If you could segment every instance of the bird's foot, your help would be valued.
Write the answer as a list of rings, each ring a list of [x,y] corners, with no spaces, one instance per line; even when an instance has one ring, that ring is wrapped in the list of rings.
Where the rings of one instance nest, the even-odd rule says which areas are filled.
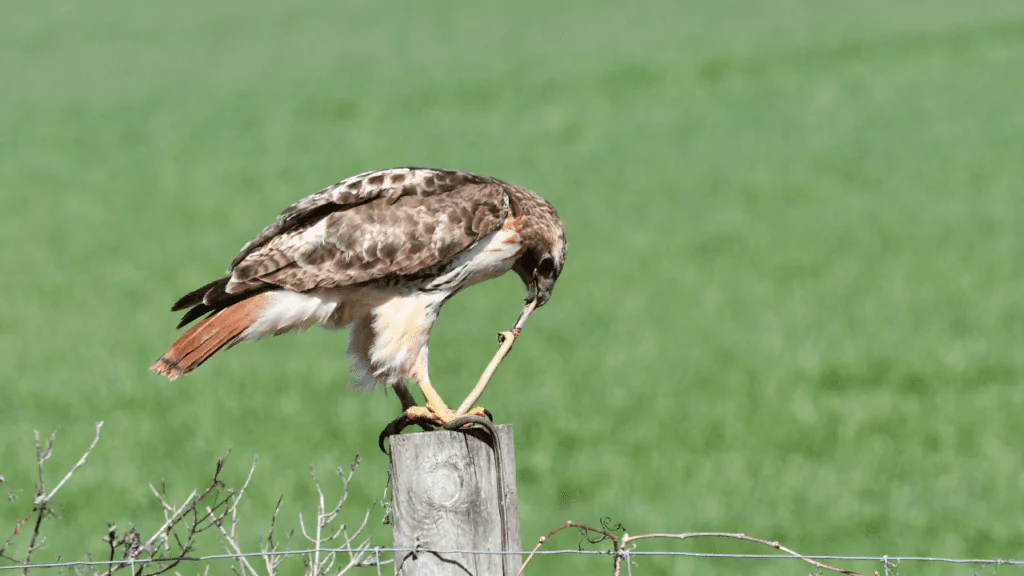
[[[493,421],[493,417],[489,411],[479,406],[471,409],[464,415],[458,415],[455,410],[450,409],[445,406],[434,407],[429,405],[425,406],[413,406],[404,412],[410,419],[410,423],[423,423],[448,429],[454,429],[468,427],[472,423],[460,424],[459,421],[466,416],[484,417]]]
[[[398,417],[387,425],[379,436],[379,446],[382,452],[387,453],[384,447],[384,440],[389,436],[399,434],[410,425],[418,425],[426,431],[439,427],[451,430],[472,427],[481,417],[493,422],[493,415],[483,407],[474,407],[464,415],[460,416],[454,411],[445,406],[434,409],[428,406],[413,406],[407,409]]]

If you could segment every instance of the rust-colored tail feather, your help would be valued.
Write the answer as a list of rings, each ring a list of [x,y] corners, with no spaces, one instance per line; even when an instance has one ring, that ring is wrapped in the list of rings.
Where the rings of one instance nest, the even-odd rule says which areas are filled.
[[[192,371],[220,350],[238,343],[245,330],[251,326],[268,303],[269,294],[264,293],[246,299],[220,310],[197,323],[175,340],[166,353],[157,360],[149,369],[159,374],[166,375],[171,380]]]

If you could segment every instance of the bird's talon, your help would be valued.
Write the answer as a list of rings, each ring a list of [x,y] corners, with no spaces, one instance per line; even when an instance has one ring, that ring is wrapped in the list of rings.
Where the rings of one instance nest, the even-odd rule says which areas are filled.
[[[389,436],[399,434],[412,423],[407,413],[404,412],[387,424],[380,434],[378,440],[378,445],[381,451],[386,454],[390,453],[385,449],[384,442]]]
[[[494,418],[490,411],[481,407],[475,407],[468,411],[465,416],[457,416],[454,411],[445,407],[436,411],[429,407],[417,406],[412,406],[387,425],[379,435],[378,444],[382,452],[388,454],[384,446],[384,440],[390,436],[400,434],[404,429],[413,424],[418,425],[425,431],[433,431],[436,427],[451,429],[450,424],[466,416],[481,418],[485,418],[493,422]],[[463,429],[473,426],[472,421],[457,427]]]

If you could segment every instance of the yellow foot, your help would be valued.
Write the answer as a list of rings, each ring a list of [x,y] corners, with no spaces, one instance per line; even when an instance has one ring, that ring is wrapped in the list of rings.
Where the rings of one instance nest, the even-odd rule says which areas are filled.
[[[493,422],[494,420],[492,413],[488,410],[482,407],[478,406],[469,410],[466,415],[469,416],[483,417]]]
[[[470,410],[463,416],[457,416],[455,412],[445,406],[434,409],[422,406],[412,406],[404,411],[400,416],[388,424],[379,436],[379,446],[382,452],[388,453],[384,447],[384,440],[391,435],[399,434],[407,427],[411,425],[419,425],[425,430],[431,430],[435,427],[440,427],[451,430],[469,428],[483,418],[493,422],[493,417],[489,411],[481,407],[476,407]]]
[[[447,428],[457,427],[458,428],[471,426],[472,422],[461,426],[456,422],[465,416],[485,417],[493,422],[493,418],[489,411],[484,408],[478,406],[471,409],[463,416],[458,416],[455,411],[445,407],[441,407],[436,409],[431,407],[413,406],[408,409],[404,412],[404,416],[409,417],[409,424],[424,424]],[[455,426],[451,425],[455,422]]]

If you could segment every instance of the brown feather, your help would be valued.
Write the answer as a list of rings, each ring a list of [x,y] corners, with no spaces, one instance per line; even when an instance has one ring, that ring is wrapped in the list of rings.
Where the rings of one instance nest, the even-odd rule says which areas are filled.
[[[177,311],[189,308],[175,327],[179,329],[197,319],[209,313],[226,308],[246,299],[277,288],[276,286],[271,284],[259,283],[244,292],[231,294],[226,292],[225,288],[230,278],[226,277],[207,284],[187,294],[178,300],[171,310]]]
[[[412,275],[447,262],[501,225],[508,213],[506,187],[496,182],[475,182],[451,179],[459,185],[452,189],[436,184],[437,180],[421,177],[420,187],[425,187],[426,183],[443,192],[402,196],[393,205],[380,198],[328,215],[305,226],[271,237],[236,264],[225,290],[231,293],[245,293],[265,283],[300,292],[321,288],[350,286],[378,280]]]
[[[199,322],[179,337],[170,347],[149,369],[172,380],[195,369],[218,351],[239,341],[240,336],[257,318],[270,301],[270,294],[263,293],[243,300],[220,310]]]
[[[219,288],[221,292],[229,281],[229,277],[224,277],[206,284],[201,287],[194,290],[183,296],[171,306],[171,311],[173,312],[196,306],[203,303],[205,295],[209,292]]]
[[[258,252],[273,240],[297,232],[334,213],[344,212],[381,198],[389,205],[397,203],[401,198],[416,197],[423,198],[451,192],[465,185],[496,184],[500,181],[467,172],[419,167],[405,167],[368,172],[351,177],[300,200],[284,210],[275,222],[266,227],[259,235],[244,246],[229,266],[228,273],[234,276],[234,282],[245,282],[233,272],[251,255]],[[266,269],[263,273],[272,272]]]

